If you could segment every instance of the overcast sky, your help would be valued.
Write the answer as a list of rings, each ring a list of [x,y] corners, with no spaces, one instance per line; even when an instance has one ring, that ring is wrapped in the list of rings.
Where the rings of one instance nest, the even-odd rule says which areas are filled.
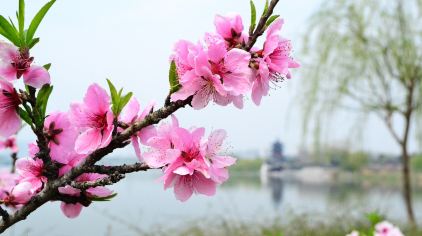
[[[206,31],[213,31],[213,15],[239,12],[249,23],[249,0],[124,0],[120,1],[106,0],[58,0],[51,10],[37,33],[41,37],[41,41],[32,52],[38,64],[52,63],[51,74],[55,89],[48,111],[67,110],[70,102],[81,100],[87,87],[94,81],[106,87],[105,78],[110,78],[115,84],[133,92],[143,105],[154,99],[161,105],[168,90],[168,59],[175,42],[180,39],[195,41],[201,38]],[[301,90],[301,84],[306,83],[307,79],[294,72],[294,78],[282,84],[280,88],[272,90],[270,96],[264,98],[261,107],[256,107],[248,97],[243,110],[230,107],[223,107],[212,105],[201,111],[185,109],[176,113],[184,126],[205,126],[209,130],[223,128],[229,132],[228,144],[231,150],[266,150],[275,139],[281,139],[285,144],[287,153],[295,154],[302,143],[302,119],[297,98]],[[299,0],[293,1],[281,0],[275,12],[283,17],[286,21],[282,37],[291,38],[296,49],[295,57],[300,61],[299,49],[309,17],[319,6],[320,0]],[[372,117],[367,124],[364,138],[350,144],[355,148],[378,152],[389,152],[398,153],[398,149],[381,122]],[[339,117],[333,127],[330,138],[333,144],[344,144],[350,134],[346,128],[352,124],[347,113]],[[13,16],[17,8],[17,0],[2,0],[0,14]],[[27,14],[32,16],[47,0],[27,0]],[[260,9],[264,1],[255,0]],[[413,149],[417,146],[412,142]]]

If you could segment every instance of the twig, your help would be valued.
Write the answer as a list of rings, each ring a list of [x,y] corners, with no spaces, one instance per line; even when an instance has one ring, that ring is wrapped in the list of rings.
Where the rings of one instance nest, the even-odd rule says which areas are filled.
[[[112,185],[116,183],[125,178],[125,175],[117,172],[112,174],[104,178],[97,180],[98,181],[80,182],[72,181],[70,185],[75,188],[82,190],[84,190],[95,187],[102,186]]]
[[[103,174],[110,174],[118,172],[119,173],[124,174],[142,171],[146,171],[152,168],[149,167],[149,166],[144,163],[136,163],[134,164],[128,165],[126,164],[118,166],[107,166],[97,165],[91,166],[86,168],[86,171],[89,172]]]
[[[15,173],[16,165],[17,157],[17,153],[15,152],[11,154],[12,164],[11,169],[11,173]]]
[[[254,45],[259,37],[265,32],[266,27],[266,23],[273,13],[275,6],[278,4],[279,0],[272,0],[269,5],[268,10],[265,15],[262,16],[253,34],[251,36],[250,34],[249,40],[245,47],[243,48],[247,51],[251,51],[250,50]]]

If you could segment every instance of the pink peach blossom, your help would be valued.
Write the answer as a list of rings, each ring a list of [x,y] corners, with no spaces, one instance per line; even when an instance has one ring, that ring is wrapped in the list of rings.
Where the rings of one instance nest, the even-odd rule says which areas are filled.
[[[43,184],[47,182],[47,178],[43,175],[43,169],[44,165],[42,160],[37,158],[21,158],[16,161],[16,172],[18,173],[19,177],[19,183],[26,182],[30,183],[32,187],[31,188],[32,193],[34,193],[41,189],[43,186]]]
[[[244,27],[243,24],[241,16],[237,14],[233,14],[226,16],[216,15],[214,22],[216,29],[217,33],[223,37],[229,44],[232,48],[238,44],[247,43],[248,39],[248,34],[243,32]]]
[[[12,81],[18,79],[23,75],[24,83],[35,88],[40,88],[44,85],[50,83],[50,76],[47,70],[43,67],[32,64],[34,58],[29,56],[29,51],[24,51],[20,52],[15,46],[4,42],[0,42],[0,76],[3,77],[9,81]]]
[[[20,118],[18,114],[18,107],[21,103],[21,101],[18,94],[14,88],[12,84],[0,78],[0,136],[8,137],[14,134],[19,130],[21,126],[21,122]]]
[[[217,104],[225,106],[233,101],[237,107],[242,107],[242,103],[241,98],[242,94],[250,89],[250,71],[248,67],[250,56],[248,53],[239,49],[232,49],[228,53],[224,42],[219,36],[208,34],[206,38],[207,47],[195,52],[195,54],[192,58],[193,64],[193,69],[186,71],[180,79],[180,83],[183,87],[171,96],[172,101],[184,100],[193,95],[192,103],[192,107],[196,109],[202,109],[212,100]]]
[[[389,222],[385,221],[378,223],[375,227],[375,231],[374,236],[403,236],[403,233],[400,231],[401,230]]]
[[[75,103],[71,105],[70,117],[72,121],[80,133],[76,139],[75,148],[76,152],[82,154],[88,154],[99,148],[102,148],[108,145],[111,141],[113,129],[113,114],[110,108],[110,98],[106,91],[97,84],[94,84],[89,87],[84,99],[84,103]]]
[[[165,189],[173,187],[176,198],[181,201],[186,201],[194,193],[204,194],[210,196],[215,194],[217,185],[222,183],[228,179],[228,174],[227,167],[235,163],[235,159],[227,156],[219,156],[219,152],[226,134],[224,130],[218,130],[212,133],[207,141],[203,139],[205,128],[199,128],[188,130],[180,127],[177,120],[173,115],[173,120],[172,124],[162,124],[157,130],[157,136],[149,139],[148,144],[152,149],[144,155],[145,163],[154,168],[163,168],[165,174],[160,178],[163,180]]]
[[[60,112],[56,112],[48,115],[45,120],[44,127],[44,131],[49,141],[50,155],[53,160],[63,164],[69,163],[69,158],[72,158],[75,148],[75,143],[78,133],[75,127],[73,126],[71,121],[70,121],[68,113]]]
[[[291,78],[289,68],[296,68],[300,66],[296,61],[292,59],[290,55],[292,48],[290,40],[280,38],[280,32],[284,22],[282,19],[278,19],[272,23],[267,30],[266,39],[263,49],[254,53],[258,55],[258,58],[254,59],[256,64],[258,67],[253,77],[252,95],[252,99],[256,105],[260,104],[262,97],[268,95],[270,83],[275,83],[286,78]]]

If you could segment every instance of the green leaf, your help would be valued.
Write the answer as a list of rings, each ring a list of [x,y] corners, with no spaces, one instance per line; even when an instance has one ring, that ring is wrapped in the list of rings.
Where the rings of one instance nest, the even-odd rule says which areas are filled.
[[[30,49],[37,44],[40,40],[39,38],[34,38],[36,39],[32,39],[31,41],[28,45],[29,49]]]
[[[116,195],[117,197],[117,193],[114,193],[110,195],[105,197],[90,197],[89,199],[92,201],[109,201],[115,197]]]
[[[9,22],[2,16],[0,16],[0,33],[6,38],[11,41],[14,45],[19,46],[19,39],[17,30]]]
[[[51,66],[51,63],[49,63],[43,66],[47,71],[50,70]]]
[[[36,104],[37,108],[41,114],[39,115],[43,116],[40,118],[44,119],[49,98],[53,90],[53,86],[46,84],[40,89],[37,95],[37,102]]]
[[[180,83],[179,85],[179,80],[177,72],[177,69],[175,61],[172,61],[170,67],[169,72],[169,76],[170,92],[171,94],[178,91],[181,87]]]
[[[19,0],[19,12],[17,13],[18,17],[19,31],[21,37],[21,39],[24,34],[25,16],[25,1],[23,0]]]
[[[266,2],[262,16],[265,16],[263,15],[267,14],[269,6],[269,4],[268,0],[266,0]]]
[[[120,99],[119,105],[117,113],[120,114],[120,113],[130,100],[133,95],[133,94],[134,93],[130,92]]]
[[[250,27],[249,31],[251,35],[255,29],[256,23],[256,8],[254,3],[253,0],[250,0],[251,16],[251,20]]]
[[[28,124],[31,126],[32,126],[32,121],[27,111],[26,111],[20,107],[19,108],[19,114],[22,120],[23,120]]]
[[[268,19],[266,23],[266,27],[270,26],[276,19],[280,17],[280,15],[274,15],[272,16]]]
[[[372,226],[374,226],[378,223],[382,221],[383,221],[383,217],[379,214],[376,212],[373,212],[366,214],[366,218],[368,219]]]
[[[111,96],[112,101],[112,105],[115,106],[118,104],[118,97],[119,99],[116,88],[115,87],[109,79],[107,79],[107,81],[109,88]]]
[[[56,1],[57,0],[52,0],[43,6],[35,16],[31,22],[29,27],[27,31],[27,42],[28,44],[33,41],[32,40],[38,27],[48,11],[51,7]]]

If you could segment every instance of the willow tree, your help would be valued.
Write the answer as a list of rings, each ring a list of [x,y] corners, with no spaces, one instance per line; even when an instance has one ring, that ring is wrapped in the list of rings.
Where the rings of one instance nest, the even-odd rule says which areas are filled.
[[[410,138],[416,138],[422,125],[422,0],[398,0],[390,1],[368,0],[343,0],[331,1],[327,0],[311,19],[308,34],[305,39],[305,52],[307,61],[303,63],[307,69],[308,91],[306,95],[306,124],[316,121],[312,126],[318,129],[322,114],[332,114],[340,109],[347,108],[367,114],[374,114],[382,120],[401,150],[403,192],[408,218],[411,223],[415,222],[412,203],[411,177],[409,163],[410,156],[408,148]]]

